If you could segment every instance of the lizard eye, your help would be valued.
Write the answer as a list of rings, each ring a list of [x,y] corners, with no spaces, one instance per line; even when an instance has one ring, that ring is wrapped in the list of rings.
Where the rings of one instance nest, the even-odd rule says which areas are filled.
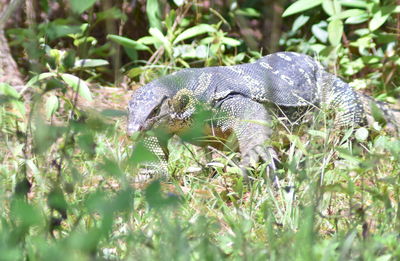
[[[156,106],[150,114],[148,118],[150,119],[155,117],[159,115],[161,107],[159,104],[158,106]]]

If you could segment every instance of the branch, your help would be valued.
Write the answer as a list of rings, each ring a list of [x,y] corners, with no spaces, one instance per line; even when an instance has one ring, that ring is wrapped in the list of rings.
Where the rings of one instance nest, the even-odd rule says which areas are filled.
[[[0,29],[1,31],[4,27],[6,22],[10,17],[22,4],[22,0],[12,0],[8,6],[0,15]]]

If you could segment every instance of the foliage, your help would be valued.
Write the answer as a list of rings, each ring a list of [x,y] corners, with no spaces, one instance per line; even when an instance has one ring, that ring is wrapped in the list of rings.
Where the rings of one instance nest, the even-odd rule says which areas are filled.
[[[207,66],[221,64],[230,65],[239,62],[243,59],[244,53],[234,56],[226,54],[226,50],[241,45],[240,41],[227,36],[225,32],[221,29],[222,24],[226,21],[220,16],[222,20],[215,24],[200,23],[196,24],[185,16],[192,4],[181,4],[178,9],[171,9],[162,22],[158,14],[160,7],[159,1],[147,1],[147,12],[150,24],[149,35],[142,37],[137,40],[130,39],[126,37],[115,35],[108,35],[108,39],[121,45],[132,60],[136,60],[138,55],[137,51],[146,51],[152,56],[144,66],[137,66],[127,71],[128,76],[134,78],[139,75],[144,75],[158,63],[163,64],[164,74],[182,67],[186,68],[191,67],[190,62],[201,61]]]
[[[400,227],[399,196],[400,141],[388,135],[377,125],[372,129],[344,130],[341,134],[329,127],[331,120],[322,113],[314,115],[310,126],[280,131],[280,122],[275,122],[277,133],[272,142],[283,160],[275,182],[264,176],[265,164],[259,166],[251,183],[244,183],[231,159],[237,157],[236,153],[218,154],[209,163],[203,150],[171,141],[169,167],[172,176],[167,179],[141,182],[136,158],[132,159],[135,148],[125,134],[125,105],[105,108],[102,103],[108,102],[97,85],[109,85],[119,46],[124,49],[122,72],[132,79],[146,82],[160,75],[183,68],[196,66],[227,65],[248,61],[261,55],[261,50],[250,49],[245,40],[237,38],[235,22],[241,19],[263,19],[262,12],[257,11],[261,1],[233,1],[227,10],[210,8],[203,15],[200,4],[208,1],[147,1],[142,14],[148,25],[144,35],[137,38],[106,31],[101,37],[96,33],[109,19],[123,23],[127,20],[124,7],[101,9],[96,1],[81,1],[69,0],[70,15],[40,22],[35,26],[14,28],[7,31],[19,63],[29,78],[25,89],[18,92],[8,84],[0,83],[0,185],[0,260],[272,260],[396,260],[400,258],[398,231]],[[324,0],[286,1],[285,21],[292,26],[281,37],[282,48],[319,55],[321,62],[338,59],[338,73],[350,79],[359,78],[356,85],[375,85],[369,91],[388,101],[392,101],[398,90],[399,51],[397,34],[392,28],[399,9],[392,1]],[[52,4],[64,1],[39,1],[44,13],[50,17]]]
[[[321,61],[331,61],[330,66],[334,66],[341,75],[353,80],[356,88],[361,89],[370,86],[375,86],[374,92],[378,93],[380,99],[393,103],[398,92],[399,75],[398,66],[400,60],[398,42],[400,30],[396,24],[397,15],[400,11],[400,6],[396,5],[395,1],[380,1],[370,0],[366,1],[352,0],[323,0],[319,1],[299,0],[290,5],[283,14],[283,16],[299,15],[293,23],[292,28],[282,40],[282,44],[288,49],[293,49],[311,54],[317,54]],[[306,37],[295,37],[304,35],[307,31]],[[319,16],[314,16],[316,12]],[[354,80],[361,77],[362,79]]]

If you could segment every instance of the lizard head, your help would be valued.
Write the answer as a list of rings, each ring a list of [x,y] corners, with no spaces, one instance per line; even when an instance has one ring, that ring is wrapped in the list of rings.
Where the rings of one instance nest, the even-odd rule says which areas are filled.
[[[133,94],[128,106],[128,117],[127,132],[129,136],[136,132],[149,130],[157,122],[168,114],[169,110],[168,102],[169,98],[168,91],[164,88],[147,85],[137,90],[134,94]]]

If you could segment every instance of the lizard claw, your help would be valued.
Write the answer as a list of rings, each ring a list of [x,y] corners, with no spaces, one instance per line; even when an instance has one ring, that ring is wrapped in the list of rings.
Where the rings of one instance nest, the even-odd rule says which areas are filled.
[[[266,172],[267,176],[272,178],[274,177],[274,173],[277,168],[276,166],[276,162],[278,163],[280,162],[278,158],[277,154],[273,148],[260,145],[257,145],[243,155],[242,164],[242,169],[246,167],[251,167],[255,168],[257,163],[261,161],[266,163],[268,164],[266,170]],[[243,175],[247,179],[249,178],[248,177],[247,173]]]

